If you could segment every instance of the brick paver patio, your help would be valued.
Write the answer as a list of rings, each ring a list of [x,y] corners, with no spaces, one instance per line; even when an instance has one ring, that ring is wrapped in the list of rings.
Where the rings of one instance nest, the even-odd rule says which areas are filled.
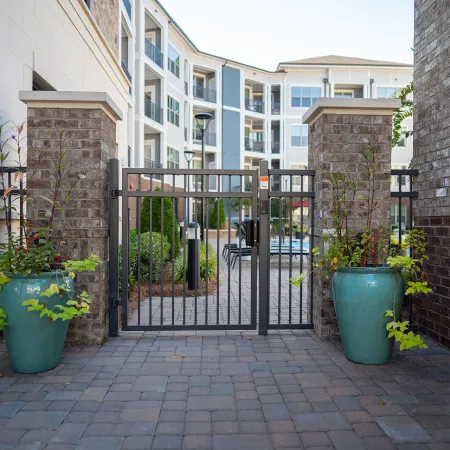
[[[33,375],[12,375],[7,368],[6,349],[3,343],[3,375],[0,379],[0,449],[95,450],[136,449],[205,449],[242,450],[332,448],[348,450],[369,449],[441,450],[450,448],[450,352],[429,342],[429,350],[396,352],[392,362],[383,366],[362,366],[347,361],[338,345],[319,341],[310,331],[275,333],[265,337],[246,332],[134,333],[111,339],[102,346],[68,348],[60,365],[54,371]]]

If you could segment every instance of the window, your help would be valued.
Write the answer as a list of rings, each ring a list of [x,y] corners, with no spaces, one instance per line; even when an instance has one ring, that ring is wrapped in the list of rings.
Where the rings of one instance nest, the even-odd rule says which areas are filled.
[[[91,0],[84,0],[86,5],[90,10],[91,7]]]
[[[180,56],[178,52],[169,44],[168,47],[168,65],[169,69],[175,76],[179,78],[179,70]]]
[[[401,213],[399,218],[399,205],[395,204],[396,205],[391,205],[390,213],[391,217],[391,228],[394,232],[394,230],[398,230],[399,226],[399,221],[402,231],[405,230],[406,216],[406,205],[401,205]]]
[[[354,96],[354,91],[352,90],[335,90],[334,93],[334,97],[337,98],[353,98]]]
[[[302,126],[292,126],[291,129],[291,146],[294,147],[307,147],[308,145],[308,127],[304,125],[300,125]]]
[[[292,190],[295,191],[307,191],[308,189],[308,176],[293,176],[292,179]],[[290,168],[293,170],[307,170],[307,165],[297,164],[291,164]],[[303,186],[302,183],[302,177],[303,179]]]
[[[404,176],[392,175],[391,178],[391,186],[394,187],[398,187],[399,185],[399,177],[401,180],[401,185],[402,187],[407,185],[407,181],[409,185],[409,176]],[[395,170],[403,170],[407,169],[407,166],[397,165],[390,167]]]
[[[48,83],[44,78],[40,76],[37,72],[33,71],[32,78],[32,90],[35,91],[55,91],[55,88]]]
[[[167,168],[172,169],[178,169],[179,167],[179,151],[174,149],[170,147],[167,147]]]
[[[179,126],[179,102],[172,98],[172,97],[168,96],[168,103],[167,118],[169,122],[177,126]]]
[[[315,87],[291,87],[291,107],[309,107],[316,102],[317,98],[321,97],[321,88]]]
[[[377,90],[377,97],[380,98],[395,98],[400,93],[401,89],[402,88],[392,87],[378,87]]]
[[[399,141],[397,145],[397,147],[406,147],[406,138],[404,135]],[[401,132],[405,132],[407,131],[406,127],[401,127]]]

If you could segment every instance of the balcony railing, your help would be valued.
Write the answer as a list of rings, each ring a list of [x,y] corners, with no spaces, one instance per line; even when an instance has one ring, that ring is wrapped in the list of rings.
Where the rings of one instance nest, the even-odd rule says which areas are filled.
[[[206,132],[204,134],[204,139],[205,145],[210,146],[216,146],[216,133]],[[201,144],[202,137],[201,135],[201,131],[197,129],[193,129],[193,139],[194,143],[199,144]]]
[[[281,111],[281,106],[279,102],[272,102],[271,109],[271,114],[274,115],[280,115]]]
[[[163,60],[164,62],[163,54],[155,45],[146,38],[145,39],[145,50],[146,56],[156,63],[159,67],[163,68]]]
[[[131,4],[130,0],[123,0],[124,5],[128,15],[131,21]]]
[[[206,88],[197,86],[193,86],[193,97],[204,101],[212,103],[216,103],[216,90]]]
[[[168,57],[168,67],[171,72],[178,78],[179,78],[179,64]]]
[[[161,163],[157,162],[154,161],[150,159],[144,158],[144,168],[147,169],[159,169],[163,168],[163,165]],[[151,177],[157,179],[161,179],[161,175],[159,174],[151,174]]]
[[[127,61],[123,61],[122,59],[121,64],[122,68],[124,71],[126,75],[130,82],[132,81],[132,77],[128,69],[127,65]]]
[[[273,141],[271,145],[271,152],[274,154],[279,154],[280,152],[280,142],[277,142]]]
[[[245,150],[248,151],[256,152],[260,153],[264,153],[265,144],[264,141],[257,141],[247,137],[245,139]]]
[[[261,100],[256,100],[245,97],[245,109],[251,111],[259,113],[264,113],[264,102]]]
[[[149,100],[145,99],[145,116],[161,124],[163,124],[163,109]]]

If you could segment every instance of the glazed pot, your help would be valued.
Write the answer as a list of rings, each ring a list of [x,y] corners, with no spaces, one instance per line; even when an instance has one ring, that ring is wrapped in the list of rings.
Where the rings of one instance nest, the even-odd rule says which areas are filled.
[[[28,311],[28,306],[22,306],[23,301],[31,299],[39,299],[40,303],[47,302],[47,308],[52,309],[56,304],[65,305],[69,299],[69,295],[66,291],[62,296],[56,295],[49,297],[40,297],[40,294],[54,284],[60,285],[66,283],[67,288],[73,290],[73,280],[69,277],[62,277],[61,272],[50,272],[37,275],[27,276],[5,273],[12,280],[4,285],[0,291],[0,306],[4,311],[6,315],[7,326],[3,329],[11,366],[15,372],[24,373],[34,373],[46,371],[54,368],[60,363],[69,322],[59,319],[55,321],[49,321],[47,317],[40,318],[40,313],[36,311]]]
[[[334,274],[332,283],[334,304],[340,333],[345,355],[351,361],[364,364],[384,364],[392,358],[394,339],[389,339],[386,324],[392,320],[384,315],[386,310],[393,310],[397,319],[399,318],[404,296],[404,284],[403,277],[396,271],[388,267],[373,267],[361,268],[341,268]]]

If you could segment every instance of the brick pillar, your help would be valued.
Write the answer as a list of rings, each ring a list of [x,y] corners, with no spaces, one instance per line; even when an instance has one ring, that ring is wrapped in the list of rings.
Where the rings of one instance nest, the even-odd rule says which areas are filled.
[[[331,218],[331,190],[324,180],[327,173],[343,173],[351,177],[361,179],[358,163],[360,157],[359,152],[367,148],[367,142],[376,148],[379,162],[377,173],[377,188],[376,197],[379,207],[374,216],[374,226],[382,225],[388,229],[390,224],[390,178],[391,162],[392,112],[400,106],[399,100],[348,99],[323,98],[307,111],[303,118],[303,122],[309,125],[309,146],[308,159],[309,169],[316,170],[315,183],[315,216],[310,219],[314,221],[314,244],[323,252],[324,242],[322,238],[324,221]],[[312,317],[316,334],[323,339],[336,339],[339,335],[331,291],[331,278],[328,280],[315,274],[313,284],[313,306]],[[356,202],[354,212],[349,221],[350,226],[355,235],[363,229],[366,220],[361,217],[360,202]],[[364,194],[363,184],[360,194]]]
[[[47,221],[42,218],[45,211],[49,211],[51,205],[41,197],[49,197],[55,184],[54,171],[54,161],[60,145],[60,131],[64,130],[64,148],[68,150],[66,162],[71,166],[67,179],[75,183],[70,202],[66,209],[57,215],[54,232],[56,236],[62,236],[62,226],[66,228],[64,235],[65,251],[70,252],[74,258],[84,258],[93,253],[97,254],[103,261],[94,273],[77,274],[76,285],[77,291],[86,290],[93,299],[91,314],[80,320],[73,320],[69,329],[68,342],[83,344],[100,343],[108,338],[108,306],[109,302],[108,281],[108,233],[109,229],[108,210],[108,179],[107,164],[109,159],[116,156],[116,121],[122,118],[121,112],[106,93],[67,92],[21,92],[18,97],[28,105],[27,124],[27,163],[28,169],[27,192],[27,223],[34,229],[47,225]]]
[[[415,21],[414,66],[414,144],[412,166],[420,172],[414,183],[414,189],[420,194],[414,208],[415,225],[423,229],[427,237],[427,253],[429,258],[424,267],[434,293],[415,298],[415,312],[420,331],[425,333],[445,346],[450,347],[450,126],[450,74],[449,67],[450,41],[448,37],[448,24],[450,20],[450,8],[448,2],[440,0],[416,1]]]

